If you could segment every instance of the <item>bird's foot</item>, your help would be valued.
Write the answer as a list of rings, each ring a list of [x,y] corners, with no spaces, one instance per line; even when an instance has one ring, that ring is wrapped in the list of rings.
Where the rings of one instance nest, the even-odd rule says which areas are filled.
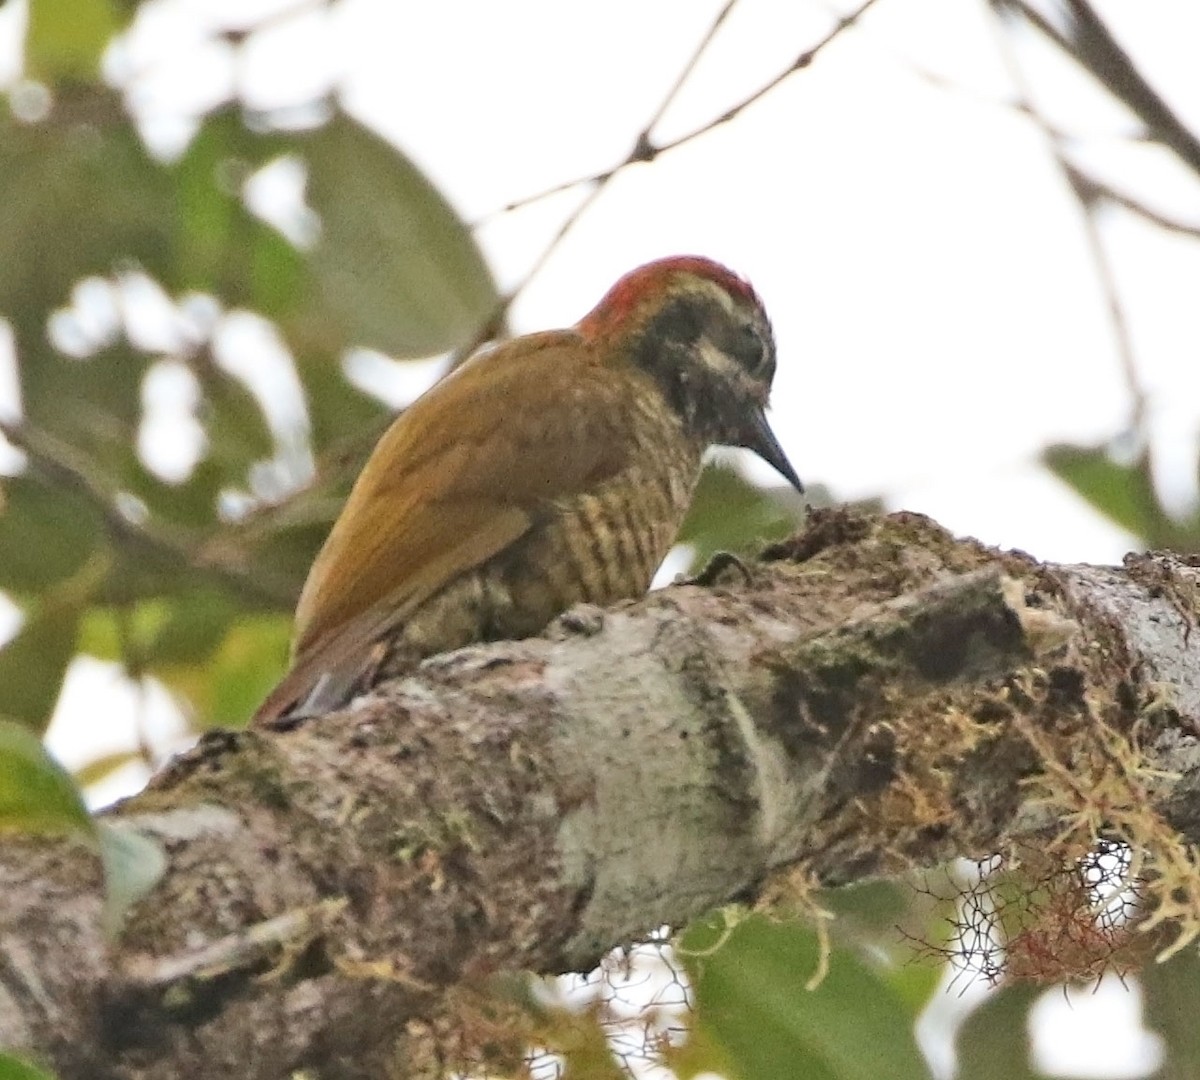
[[[733,553],[725,551],[716,551],[704,567],[693,577],[681,577],[678,583],[708,587],[730,582],[728,572],[732,570],[740,575],[742,584],[749,586],[753,584],[755,579],[752,571],[742,559]]]

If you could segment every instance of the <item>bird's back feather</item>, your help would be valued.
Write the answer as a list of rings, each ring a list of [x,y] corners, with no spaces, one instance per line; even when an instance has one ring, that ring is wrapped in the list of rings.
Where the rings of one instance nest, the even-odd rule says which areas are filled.
[[[292,669],[255,715],[259,722],[283,715],[321,683],[352,683],[375,641],[403,623],[410,614],[454,580],[486,562],[528,532],[540,512],[619,473],[627,464],[628,447],[619,437],[631,373],[610,371],[574,330],[531,335],[474,358],[421,397],[391,425],[372,454],[310,572],[298,604]],[[562,440],[564,425],[573,437]]]

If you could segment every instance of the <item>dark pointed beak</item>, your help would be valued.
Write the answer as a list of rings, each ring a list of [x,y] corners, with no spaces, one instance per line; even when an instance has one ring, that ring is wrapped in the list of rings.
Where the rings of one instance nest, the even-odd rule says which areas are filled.
[[[752,451],[769,464],[800,493],[804,491],[803,484],[795,472],[769,425],[763,407],[756,407],[752,411],[746,439],[741,445]]]

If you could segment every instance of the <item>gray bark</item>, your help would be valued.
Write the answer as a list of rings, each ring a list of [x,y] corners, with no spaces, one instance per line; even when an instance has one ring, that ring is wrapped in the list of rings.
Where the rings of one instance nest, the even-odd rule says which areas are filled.
[[[606,950],[738,898],[753,899],[776,870],[799,863],[830,885],[1002,850],[1019,839],[1061,835],[1071,796],[1045,798],[1055,767],[1091,769],[1088,748],[1122,739],[1159,778],[1129,791],[1158,822],[1199,843],[1200,634],[1193,634],[1196,570],[1174,556],[1143,556],[1120,568],[1051,566],[956,539],[916,514],[879,518],[815,511],[806,530],[746,570],[734,564],[704,583],[673,586],[619,610],[568,612],[544,637],[448,653],[345,710],[286,730],[212,734],[105,818],[161,843],[168,868],[151,893],[130,910],[118,941],[102,934],[102,876],[93,854],[67,842],[0,836],[0,1046],[32,1052],[64,1077],[285,1077],[302,1068],[316,1076],[374,1077],[415,1072],[404,1043],[414,1021],[438,1015],[449,987],[482,986],[497,972],[588,970]],[[1113,811],[1114,830],[1133,820]]]

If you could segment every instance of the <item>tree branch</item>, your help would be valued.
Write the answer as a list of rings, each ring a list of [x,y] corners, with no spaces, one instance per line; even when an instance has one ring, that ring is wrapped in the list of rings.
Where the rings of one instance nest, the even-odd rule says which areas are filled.
[[[133,908],[119,943],[103,940],[99,868],[89,853],[63,841],[0,839],[0,1045],[36,1050],[67,1080],[76,1077],[287,1077],[297,1069],[344,1077],[404,1075],[406,1022],[437,1013],[449,987],[483,986],[495,972],[588,970],[610,948],[737,898],[754,899],[775,870],[800,863],[829,885],[1002,850],[1018,839],[1061,837],[1066,823],[1081,821],[1092,769],[1110,768],[1118,744],[1139,763],[1126,802],[1194,843],[1199,840],[1200,635],[1192,636],[1196,569],[1170,556],[1134,559],[1124,569],[1049,566],[954,539],[925,518],[814,511],[805,533],[767,552],[749,581],[671,587],[619,610],[574,609],[541,638],[467,649],[430,660],[414,676],[290,731],[212,734],[107,818],[159,841],[169,868],[150,896]],[[1123,828],[1121,788],[1107,780],[1105,830]],[[1061,792],[1052,785],[1063,759],[1078,783]],[[1126,838],[1140,849],[1156,838],[1145,829]]]
[[[1200,140],[1183,122],[1162,96],[1153,88],[1087,0],[1061,0],[1061,13],[1066,21],[1066,31],[1061,31],[1026,0],[992,0],[1000,8],[1013,10],[1089,72],[1117,99],[1133,112],[1151,136],[1167,147],[1193,172],[1200,174]]]

